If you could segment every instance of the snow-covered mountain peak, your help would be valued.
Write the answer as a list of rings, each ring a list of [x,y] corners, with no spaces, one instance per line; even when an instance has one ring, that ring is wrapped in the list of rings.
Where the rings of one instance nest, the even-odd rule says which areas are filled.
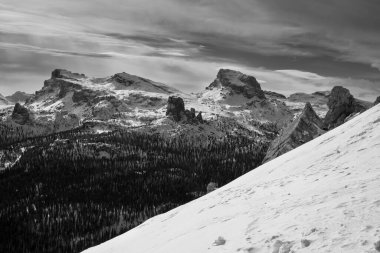
[[[270,253],[311,252],[376,252],[374,244],[380,240],[380,227],[379,223],[380,211],[380,166],[380,106],[379,104],[346,123],[296,149],[285,154],[263,165],[221,188],[205,196],[162,215],[156,216],[134,229],[96,247],[88,249],[87,253],[98,253],[102,252],[113,253],[119,252],[140,253],[150,252],[161,253],[179,252],[183,253],[226,252]]]
[[[249,99],[256,97],[260,99],[265,99],[265,95],[261,87],[256,78],[252,76],[246,75],[238,71],[227,69],[220,69],[215,80],[208,86],[208,89],[219,88],[223,88],[228,89],[230,93],[241,94]]]

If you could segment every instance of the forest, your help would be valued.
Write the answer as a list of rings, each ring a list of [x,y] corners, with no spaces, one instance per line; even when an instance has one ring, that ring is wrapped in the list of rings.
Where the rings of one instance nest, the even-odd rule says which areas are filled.
[[[222,186],[260,165],[264,157],[269,144],[268,139],[255,136],[228,135],[222,139],[205,138],[199,145],[199,140],[180,137],[169,137],[143,131],[119,130],[100,134],[96,134],[83,127],[68,131],[43,136],[4,126],[0,128],[1,149],[4,156],[18,156],[13,165],[0,172],[0,224],[2,235],[0,239],[0,252],[78,252],[108,240],[137,226],[151,217],[167,211],[201,196],[205,194],[207,185],[212,182]]]

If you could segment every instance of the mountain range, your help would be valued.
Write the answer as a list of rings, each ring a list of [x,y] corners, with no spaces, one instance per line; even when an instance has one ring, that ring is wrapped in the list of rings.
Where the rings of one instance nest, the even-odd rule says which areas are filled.
[[[0,224],[5,234],[0,241],[0,251],[19,252],[32,248],[36,252],[78,252],[105,241],[132,229],[148,219],[194,200],[217,188],[226,184],[260,166],[266,168],[288,154],[292,150],[317,138],[323,138],[343,125],[352,124],[375,104],[354,98],[348,89],[337,85],[330,91],[321,91],[310,94],[296,93],[287,97],[281,94],[263,89],[258,79],[232,69],[220,69],[213,81],[200,92],[188,94],[164,84],[123,72],[102,78],[94,78],[57,68],[44,83],[42,88],[31,95],[19,92],[9,97],[0,96],[0,189]],[[245,252],[260,252],[241,248]],[[281,240],[281,247],[287,241]],[[272,247],[268,241],[265,247]],[[143,246],[139,252],[146,252]],[[271,173],[264,172],[266,178]]]

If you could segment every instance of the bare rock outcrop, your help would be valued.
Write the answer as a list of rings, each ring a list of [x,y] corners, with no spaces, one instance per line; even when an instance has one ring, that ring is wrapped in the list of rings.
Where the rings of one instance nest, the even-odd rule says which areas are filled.
[[[86,78],[86,76],[84,74],[74,73],[64,69],[56,69],[52,72],[51,77],[53,79],[59,78],[70,79],[79,79]]]
[[[166,115],[170,117],[175,121],[177,122],[196,123],[202,123],[203,121],[202,115],[200,111],[197,116],[194,107],[189,110],[185,109],[184,101],[181,97],[173,96],[168,97],[168,101]]]
[[[184,118],[185,114],[185,108],[183,99],[181,97],[171,96],[168,99],[167,109],[166,114],[167,116],[171,116],[173,119],[173,120],[177,122]]]
[[[367,106],[354,98],[351,94],[349,90],[343,87],[339,86],[335,86],[330,93],[327,105],[328,105],[329,109],[324,120],[325,128],[331,129],[336,127],[344,123],[348,117],[353,114],[365,111],[367,108]]]
[[[260,99],[266,99],[264,92],[255,77],[244,74],[238,71],[227,69],[220,69],[215,80],[209,85],[207,89],[211,89],[215,87],[223,87],[231,90],[231,93],[239,94],[243,95],[249,99],[256,97]]]
[[[18,103],[16,103],[11,117],[14,122],[18,124],[23,125],[29,122],[30,120],[30,114],[27,108],[23,106]]]
[[[380,96],[378,96],[375,101],[374,104],[375,105],[379,104],[380,102]]]

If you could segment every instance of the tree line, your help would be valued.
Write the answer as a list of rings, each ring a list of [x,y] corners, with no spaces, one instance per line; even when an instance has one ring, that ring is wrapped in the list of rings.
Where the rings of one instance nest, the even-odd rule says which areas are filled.
[[[2,234],[0,238],[0,252],[78,252],[92,246],[99,244],[131,229],[153,216],[167,211],[205,194],[207,183],[214,182],[221,186],[229,182],[260,165],[264,157],[269,144],[266,138],[229,135],[221,139],[208,138],[201,141],[197,138],[169,137],[147,132],[117,130],[109,133],[95,134],[82,128],[45,136],[24,138],[21,142],[10,141],[3,150],[7,150],[9,154],[18,157],[10,168],[0,172],[0,226]]]

